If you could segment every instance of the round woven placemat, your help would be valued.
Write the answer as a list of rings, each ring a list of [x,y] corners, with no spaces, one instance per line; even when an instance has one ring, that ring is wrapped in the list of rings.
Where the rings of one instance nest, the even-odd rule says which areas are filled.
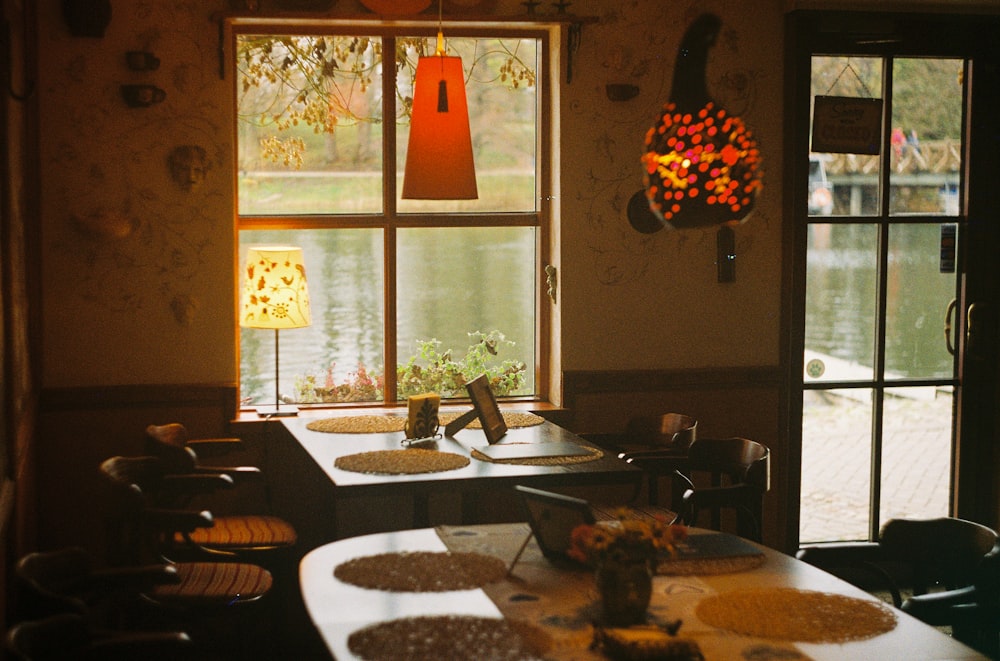
[[[442,552],[417,551],[411,552],[386,553],[352,559],[335,567],[334,576],[342,581],[364,588],[404,592],[436,592],[477,588],[503,578],[507,573],[507,564],[497,557],[473,552]]]
[[[741,634],[762,638],[798,642],[821,643],[839,643],[870,638],[891,631],[896,625],[896,616],[886,605],[838,594],[799,590],[792,588],[774,588],[729,591],[701,599],[696,608],[696,616],[706,624]]]
[[[436,659],[488,659],[492,661],[533,661],[539,659],[551,646],[551,640],[545,632],[529,623],[499,619],[453,615],[402,618],[380,623],[356,631],[348,637],[348,647],[353,654],[367,660]]]
[[[458,454],[417,448],[408,449],[371,451],[338,457],[335,461],[335,467],[352,472],[380,474],[415,474],[441,472],[466,467],[470,462],[469,458]]]
[[[388,433],[404,431],[407,418],[402,416],[390,415],[353,415],[322,419],[311,421],[306,425],[307,429],[314,431],[332,433]],[[510,411],[501,413],[508,428],[516,428],[534,426],[545,422],[543,417],[527,412]],[[439,423],[443,427],[462,414],[449,412],[439,414]],[[476,417],[468,426],[472,428],[482,429],[481,421]]]
[[[473,448],[470,453],[472,457],[485,462],[501,464],[532,465],[544,466],[574,464],[590,462],[602,458],[604,455],[603,451],[597,448],[585,447],[589,454],[583,455],[518,458],[493,459]]]
[[[714,575],[747,571],[758,567],[765,563],[766,557],[762,554],[756,555],[719,558],[668,559],[660,562],[657,566],[657,574],[680,576]]]

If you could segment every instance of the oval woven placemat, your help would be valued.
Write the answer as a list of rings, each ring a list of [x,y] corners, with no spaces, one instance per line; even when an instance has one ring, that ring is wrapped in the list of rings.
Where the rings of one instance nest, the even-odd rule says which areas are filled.
[[[307,429],[314,431],[330,433],[388,433],[404,431],[407,418],[402,416],[394,415],[353,415],[328,418],[311,421],[306,425]],[[544,423],[544,418],[529,412],[510,411],[501,413],[508,428],[518,428],[538,425]],[[449,412],[439,414],[439,423],[443,427],[462,414]],[[477,417],[469,424],[470,428],[482,428],[481,423]]]
[[[470,458],[458,454],[417,448],[408,449],[371,451],[338,457],[335,461],[335,467],[346,471],[377,474],[415,474],[440,472],[462,468],[470,464]]]
[[[406,592],[434,592],[473,589],[501,579],[508,573],[506,563],[497,557],[474,552],[447,552],[415,551],[407,552],[385,553],[351,559],[335,567],[334,576],[340,580],[361,587],[380,590]]]
[[[839,643],[870,638],[891,631],[896,625],[896,615],[884,604],[843,595],[786,588],[731,590],[704,598],[696,606],[696,616],[706,624],[740,634],[762,638],[797,642],[820,643]]]
[[[551,639],[539,628],[526,622],[458,615],[442,615],[401,618],[369,626],[354,632],[348,637],[348,646],[351,652],[364,659],[488,659],[492,661],[533,661],[540,658],[551,646]]]
[[[501,464],[524,465],[547,466],[583,463],[598,460],[604,456],[603,451],[597,448],[585,447],[590,453],[583,455],[559,456],[493,459],[473,448],[470,455],[475,459],[486,462]]]

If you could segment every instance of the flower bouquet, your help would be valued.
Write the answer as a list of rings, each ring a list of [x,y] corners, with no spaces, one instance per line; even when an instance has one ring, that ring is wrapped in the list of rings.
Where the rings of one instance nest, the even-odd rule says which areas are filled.
[[[569,556],[596,568],[595,582],[601,603],[603,625],[627,626],[644,623],[652,592],[652,578],[656,558],[662,554],[675,555],[675,543],[685,538],[688,532],[684,526],[668,524],[663,518],[641,517],[626,508],[618,511],[615,520],[577,526],[571,533],[570,547],[566,550]]]
[[[687,529],[684,525],[671,524],[661,517],[640,516],[629,508],[622,508],[617,511],[615,520],[579,525],[572,531],[568,555],[574,559],[594,567],[611,562],[619,564],[629,564],[639,562],[650,562],[660,555],[675,555],[676,549],[675,544],[687,537]]]

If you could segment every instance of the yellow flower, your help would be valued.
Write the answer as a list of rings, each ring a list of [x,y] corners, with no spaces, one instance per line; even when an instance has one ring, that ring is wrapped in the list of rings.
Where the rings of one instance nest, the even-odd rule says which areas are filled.
[[[678,525],[672,525],[661,518],[640,517],[634,512],[625,508],[616,513],[616,519],[612,521],[602,521],[592,525],[580,525],[572,531],[568,554],[576,560],[594,565],[610,560],[621,562],[637,562],[648,561],[662,554],[674,554],[675,542],[686,537],[686,527]]]

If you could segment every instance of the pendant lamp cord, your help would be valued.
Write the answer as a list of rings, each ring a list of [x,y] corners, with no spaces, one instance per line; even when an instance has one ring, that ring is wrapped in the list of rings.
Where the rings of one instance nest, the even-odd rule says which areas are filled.
[[[438,17],[439,21],[437,37],[436,55],[441,56],[445,54],[443,31],[443,13],[442,9],[443,5],[443,0],[439,0],[439,15]]]
[[[447,84],[444,78],[444,60],[445,52],[443,32],[443,25],[442,12],[443,0],[439,0],[439,27],[437,35],[437,41],[436,56],[440,58],[441,72],[441,79],[439,79],[437,112],[442,113],[447,113],[449,109],[448,98]]]

